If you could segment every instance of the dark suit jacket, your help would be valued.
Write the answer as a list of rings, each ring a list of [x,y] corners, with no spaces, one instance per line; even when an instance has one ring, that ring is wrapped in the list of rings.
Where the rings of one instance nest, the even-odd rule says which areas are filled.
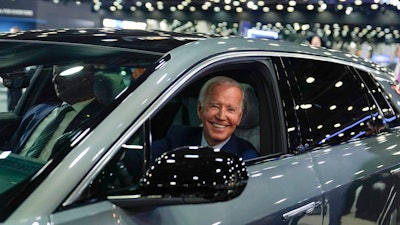
[[[165,138],[158,140],[153,142],[151,149],[152,149],[152,158],[154,159],[158,157],[163,153],[174,149],[178,147],[189,146],[198,146],[201,144],[202,132],[202,127],[178,126],[172,126],[168,132]],[[221,149],[223,151],[235,154],[241,156],[244,160],[256,157],[259,155],[253,145],[249,142],[233,134],[230,139]]]
[[[52,103],[45,103],[37,105],[33,107],[26,113],[22,119],[21,123],[16,132],[13,136],[10,142],[10,150],[17,154],[20,153],[26,143],[31,135],[43,119],[53,110],[61,104],[58,102],[54,102]],[[77,114],[68,126],[64,133],[80,128],[82,124],[88,121],[100,112],[105,107],[96,101],[93,101],[89,104]]]

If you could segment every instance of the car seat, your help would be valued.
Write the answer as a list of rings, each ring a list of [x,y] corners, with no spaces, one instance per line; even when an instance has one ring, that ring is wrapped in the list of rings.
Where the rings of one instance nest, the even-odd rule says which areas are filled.
[[[257,97],[254,90],[250,85],[241,83],[242,87],[245,93],[244,104],[244,109],[242,118],[241,123],[237,127],[235,131],[236,135],[250,142],[255,147],[258,152],[260,152],[260,137],[259,114],[259,106]]]
[[[94,91],[97,101],[98,101],[103,104],[106,105],[112,102],[115,98],[125,87],[122,77],[117,74],[111,73],[100,73],[95,75],[94,80]]]

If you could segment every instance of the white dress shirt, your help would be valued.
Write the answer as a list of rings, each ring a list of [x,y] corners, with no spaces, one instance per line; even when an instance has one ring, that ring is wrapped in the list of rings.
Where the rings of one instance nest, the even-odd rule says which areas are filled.
[[[88,100],[71,105],[73,110],[67,113],[59,126],[55,131],[52,137],[43,149],[40,154],[38,158],[42,160],[47,161],[52,153],[52,149],[54,146],[58,138],[62,135],[76,115],[91,102],[94,100],[92,99]],[[37,140],[39,136],[48,124],[57,116],[59,111],[61,107],[57,107],[43,119],[33,132],[26,143],[20,154],[21,155],[25,156],[30,148],[32,147],[33,143]],[[68,104],[64,103],[62,104]]]
[[[206,146],[212,147],[214,149],[220,149],[229,141],[231,137],[228,138],[228,139],[221,143],[214,146],[209,145],[207,141],[204,136],[204,132],[202,133],[201,146],[207,147]]]

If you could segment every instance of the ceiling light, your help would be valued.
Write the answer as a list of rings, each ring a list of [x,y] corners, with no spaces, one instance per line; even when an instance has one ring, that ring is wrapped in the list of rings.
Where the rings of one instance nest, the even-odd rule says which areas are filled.
[[[323,5],[322,3],[318,9],[319,12],[322,12],[326,10],[327,8],[327,4],[323,3]]]
[[[276,9],[280,11],[284,9],[284,6],[281,4],[277,4],[276,7]]]
[[[98,11],[100,10],[101,6],[100,4],[96,4],[93,6],[93,10]]]
[[[343,82],[341,81],[337,81],[339,82],[335,83],[335,87],[337,87],[337,88],[342,86],[343,84]]]
[[[301,30],[305,31],[310,29],[310,25],[309,24],[305,24],[301,26]]]
[[[315,82],[315,78],[313,77],[308,77],[306,80],[307,83],[311,83]]]
[[[247,6],[250,10],[251,9],[255,6],[254,2],[250,1],[247,2]]]
[[[345,15],[350,15],[352,13],[353,9],[352,7],[347,7],[345,13],[347,14]]]

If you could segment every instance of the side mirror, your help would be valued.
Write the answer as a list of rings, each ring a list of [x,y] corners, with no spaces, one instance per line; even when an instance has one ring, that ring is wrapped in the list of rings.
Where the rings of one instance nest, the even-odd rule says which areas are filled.
[[[217,150],[207,147],[184,147],[165,153],[154,161],[154,163],[148,170],[140,182],[140,190],[147,195],[154,195],[173,198],[177,197],[188,200],[196,198],[205,199],[209,201],[225,201],[236,197],[240,195],[246,186],[248,178],[247,170],[242,159],[235,155]]]

